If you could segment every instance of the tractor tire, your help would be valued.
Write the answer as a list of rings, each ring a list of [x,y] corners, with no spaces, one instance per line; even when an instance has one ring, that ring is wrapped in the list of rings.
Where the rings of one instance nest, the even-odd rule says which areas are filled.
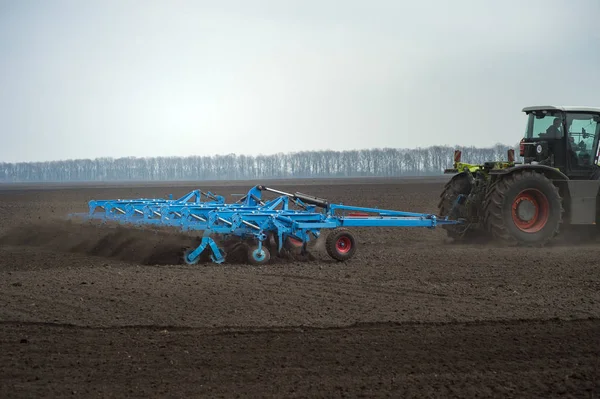
[[[446,184],[440,196],[440,200],[438,206],[438,215],[443,217],[450,216],[449,214],[456,199],[460,194],[468,195],[471,190],[471,185],[467,176],[465,175],[456,175]],[[448,237],[454,240],[459,240],[468,238],[474,235],[472,230],[467,230],[465,233],[465,225],[443,225],[441,226],[446,232]],[[458,209],[458,216],[464,216],[464,205],[458,206],[463,209]]]
[[[486,196],[484,208],[485,226],[494,238],[511,245],[534,246],[542,246],[546,244],[557,236],[562,222],[563,207],[558,188],[545,175],[529,170],[523,170],[498,179],[490,188]]]

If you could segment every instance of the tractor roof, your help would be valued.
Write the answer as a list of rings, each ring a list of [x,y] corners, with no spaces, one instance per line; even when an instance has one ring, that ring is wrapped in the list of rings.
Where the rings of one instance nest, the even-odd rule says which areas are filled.
[[[560,111],[571,112],[583,112],[600,113],[600,108],[580,106],[552,106],[548,105],[546,106],[532,106],[523,108],[523,112],[539,111],[548,110]]]

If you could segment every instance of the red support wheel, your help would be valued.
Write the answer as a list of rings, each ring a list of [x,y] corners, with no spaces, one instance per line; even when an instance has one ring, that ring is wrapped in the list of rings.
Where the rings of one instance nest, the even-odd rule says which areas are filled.
[[[341,228],[336,228],[327,236],[326,245],[326,250],[331,257],[339,261],[346,261],[354,256],[356,249],[356,242],[354,237],[347,229]]]

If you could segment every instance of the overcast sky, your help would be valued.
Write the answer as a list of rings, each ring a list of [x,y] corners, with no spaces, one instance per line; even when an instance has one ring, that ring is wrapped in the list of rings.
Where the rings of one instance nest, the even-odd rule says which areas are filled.
[[[596,0],[368,0],[272,0],[205,1],[91,0],[56,1],[0,0],[0,162],[131,156],[174,156],[226,154],[253,154],[325,149],[340,150],[382,147],[410,148],[435,144],[489,146],[498,142],[513,144],[521,138],[526,120],[520,109],[533,104],[559,104],[600,106],[600,1]]]

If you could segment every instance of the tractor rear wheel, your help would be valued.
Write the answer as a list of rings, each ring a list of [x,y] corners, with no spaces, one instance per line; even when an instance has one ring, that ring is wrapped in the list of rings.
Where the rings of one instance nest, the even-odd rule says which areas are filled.
[[[467,176],[463,174],[454,176],[445,186],[443,191],[440,196],[440,200],[438,206],[438,215],[444,217],[448,217],[453,220],[460,218],[467,218],[467,210],[465,204],[459,204],[453,211],[452,209],[455,202],[459,195],[463,195],[468,196],[471,190],[471,184]],[[457,240],[467,238],[473,234],[473,230],[467,230],[467,224],[457,224],[455,225],[444,225],[440,226],[447,232],[448,237]]]
[[[542,246],[558,235],[563,213],[562,201],[557,187],[545,175],[529,170],[524,170],[500,178],[490,189],[486,196],[485,205],[485,225],[494,237],[511,244],[531,246]]]

